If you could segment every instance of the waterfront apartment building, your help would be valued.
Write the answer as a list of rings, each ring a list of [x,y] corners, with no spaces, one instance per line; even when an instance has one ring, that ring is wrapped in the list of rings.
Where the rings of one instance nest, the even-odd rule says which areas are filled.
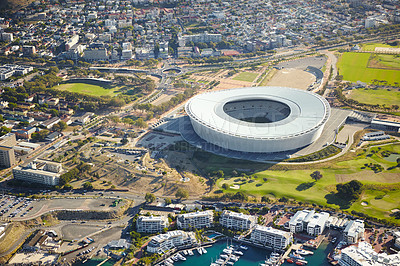
[[[213,222],[213,211],[209,210],[205,211],[197,212],[182,214],[177,216],[177,225],[179,229],[183,229],[198,228],[196,229],[211,227],[211,226]]]
[[[251,236],[250,241],[256,244],[260,244],[268,248],[282,250],[286,248],[292,241],[293,238],[291,233],[269,227],[258,225],[257,224],[251,233]]]
[[[165,216],[139,216],[136,222],[136,226],[137,232],[142,233],[153,233],[162,232],[165,227],[166,229],[169,225],[168,218]]]
[[[173,249],[177,248],[190,247],[197,244],[197,241],[194,232],[186,232],[179,230],[171,231],[164,234],[156,235],[158,236],[153,237],[147,246],[147,251],[150,253],[156,253],[161,254]]]
[[[15,134],[11,133],[6,134],[1,137],[0,138],[0,166],[7,167],[7,168],[12,166],[16,164],[15,158],[15,154],[13,148],[17,143]]]
[[[220,220],[220,224],[225,227],[230,229],[239,230],[248,230],[254,227],[256,223],[256,217],[250,215],[246,215],[242,213],[239,213],[227,210],[224,210],[221,216]]]
[[[28,164],[27,166],[18,166],[13,169],[13,175],[16,180],[20,180],[33,183],[37,183],[46,185],[51,186],[55,186],[59,184],[59,179],[63,171],[61,164],[57,163],[50,162],[38,160]]]
[[[391,266],[400,265],[400,254],[394,254],[390,255],[383,253],[378,253],[374,251],[373,247],[369,243],[365,242],[360,242],[357,247],[355,244],[345,248],[341,250],[341,256],[339,260],[338,265],[343,266]]]
[[[295,233],[306,231],[310,235],[320,235],[324,231],[325,227],[330,215],[325,212],[317,213],[313,210],[304,210],[296,212],[289,222],[289,226],[290,232]]]
[[[364,227],[364,221],[362,220],[356,219],[358,220],[353,220],[349,222],[343,232],[344,239],[347,243],[348,244],[354,244],[364,237],[365,228]]]

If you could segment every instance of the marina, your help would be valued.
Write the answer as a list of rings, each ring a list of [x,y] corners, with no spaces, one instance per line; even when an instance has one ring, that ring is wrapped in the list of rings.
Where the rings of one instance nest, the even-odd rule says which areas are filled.
[[[194,266],[207,265],[213,266],[232,265],[242,266],[249,265],[270,266],[283,265],[283,266],[298,265],[327,266],[330,264],[326,258],[332,247],[332,243],[323,242],[318,249],[313,250],[303,249],[300,244],[295,245],[290,252],[283,254],[252,246],[248,246],[242,245],[234,241],[232,243],[223,241],[219,241],[211,246],[194,248],[189,250],[181,251],[172,256],[161,264],[159,265],[179,265],[183,266],[188,265]]]

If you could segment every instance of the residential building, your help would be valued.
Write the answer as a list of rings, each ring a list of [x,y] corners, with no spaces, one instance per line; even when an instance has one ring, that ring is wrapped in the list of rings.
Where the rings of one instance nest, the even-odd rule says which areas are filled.
[[[290,232],[294,233],[298,233],[304,231],[311,235],[317,235],[321,234],[324,230],[327,222],[329,218],[329,214],[324,212],[320,213],[317,213],[313,210],[304,210],[296,212],[289,222],[289,226]]]
[[[15,157],[15,153],[13,149],[13,148],[17,143],[15,134],[9,133],[0,137],[0,166],[7,167],[7,168],[12,166],[16,164]]]
[[[162,232],[165,227],[166,229],[169,225],[168,218],[165,216],[139,216],[136,222],[136,228],[137,232],[142,233],[151,233]]]
[[[222,35],[220,34],[209,34],[208,32],[204,32],[204,33],[192,35],[185,35],[178,38],[179,42],[179,44],[184,44],[179,46],[185,46],[188,42],[199,43],[199,42],[206,43],[212,42],[217,43],[221,41],[222,41]]]
[[[354,244],[364,237],[365,228],[364,227],[364,221],[362,220],[356,219],[358,220],[353,220],[349,222],[343,232],[344,240],[345,241],[349,244]]]
[[[224,210],[221,216],[220,220],[220,224],[225,227],[230,229],[239,230],[248,230],[254,227],[256,223],[256,217],[251,215],[246,215],[242,213],[239,213],[227,210]]]
[[[250,241],[256,244],[260,244],[266,247],[273,249],[283,250],[284,249],[291,243],[293,238],[291,233],[269,227],[259,225],[255,225],[257,226],[252,230],[251,235]]]
[[[213,221],[213,211],[209,210],[205,211],[197,212],[182,214],[177,216],[177,225],[179,229],[202,228],[209,227],[212,225]]]
[[[76,119],[75,122],[76,124],[83,125],[90,121],[90,118],[95,114],[91,112],[86,112],[84,115]]]
[[[8,42],[12,42],[14,40],[13,35],[12,33],[8,33],[4,32],[5,33],[1,33],[1,37],[2,41]]]
[[[58,185],[60,176],[63,171],[61,164],[57,163],[50,162],[38,160],[28,164],[27,166],[18,166],[13,169],[13,175],[15,179],[34,183],[38,183],[50,186],[54,186]]]
[[[147,251],[151,253],[156,253],[161,254],[166,252],[175,248],[190,247],[198,243],[197,242],[194,232],[186,232],[179,230],[171,231],[164,234],[156,235],[158,236],[153,237],[147,246]]]
[[[395,254],[389,255],[385,253],[377,253],[369,243],[365,242],[361,242],[357,245],[353,245],[345,248],[341,250],[341,256],[338,263],[341,266],[391,266],[400,265],[400,254]]]
[[[42,121],[42,125],[48,129],[49,129],[59,122],[61,121],[59,117],[54,117],[52,118],[47,120],[43,122]]]

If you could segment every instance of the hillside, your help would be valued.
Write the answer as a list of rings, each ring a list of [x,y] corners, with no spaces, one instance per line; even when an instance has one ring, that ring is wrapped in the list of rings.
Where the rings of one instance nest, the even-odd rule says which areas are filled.
[[[26,6],[32,2],[34,2],[34,0],[0,0],[0,9],[10,9],[15,10],[21,7],[22,7]]]

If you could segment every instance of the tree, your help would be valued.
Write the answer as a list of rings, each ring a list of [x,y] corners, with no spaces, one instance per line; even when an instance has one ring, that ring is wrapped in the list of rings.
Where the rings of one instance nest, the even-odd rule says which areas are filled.
[[[67,122],[61,121],[60,121],[51,128],[53,129],[51,130],[60,132],[64,130],[69,126],[65,123]]]
[[[12,131],[11,130],[11,129],[8,128],[4,126],[0,127],[0,137]]]
[[[223,183],[222,186],[222,188],[226,190],[229,189],[229,185],[227,183]]]
[[[93,186],[91,182],[87,181],[89,182],[85,182],[83,185],[83,188],[87,190],[93,190]]]
[[[124,145],[128,143],[128,139],[126,138],[122,138],[121,140],[121,144]]]
[[[181,199],[186,198],[188,198],[188,192],[184,189],[182,188],[178,188],[177,192],[175,193],[175,197],[181,200]]]
[[[146,203],[150,203],[154,202],[156,198],[154,194],[150,193],[146,193],[145,198]]]
[[[315,171],[309,175],[313,178],[311,179],[314,179],[316,181],[320,180],[323,176],[320,172],[321,171]]]
[[[141,118],[139,118],[135,121],[135,125],[140,128],[146,128],[148,126],[146,122]]]
[[[41,130],[41,131],[33,133],[32,134],[32,140],[37,141],[43,141],[47,135],[48,135],[50,131],[48,130]]]
[[[169,198],[165,198],[164,201],[165,199],[165,204],[168,205],[172,203],[171,199]]]
[[[360,181],[356,180],[352,180],[352,181],[345,183],[341,183],[336,185],[336,188],[338,192],[337,194],[338,196],[350,201],[354,201],[358,199],[362,191],[363,185]]]
[[[265,196],[262,196],[261,201],[262,202],[270,203],[270,201],[271,201],[269,197]]]
[[[58,117],[59,115],[59,111],[55,109],[52,109],[49,111],[52,116],[54,117]]]
[[[235,193],[233,197],[232,198],[232,199],[242,201],[246,201],[248,200],[248,196],[247,195],[240,191],[240,192]]]

